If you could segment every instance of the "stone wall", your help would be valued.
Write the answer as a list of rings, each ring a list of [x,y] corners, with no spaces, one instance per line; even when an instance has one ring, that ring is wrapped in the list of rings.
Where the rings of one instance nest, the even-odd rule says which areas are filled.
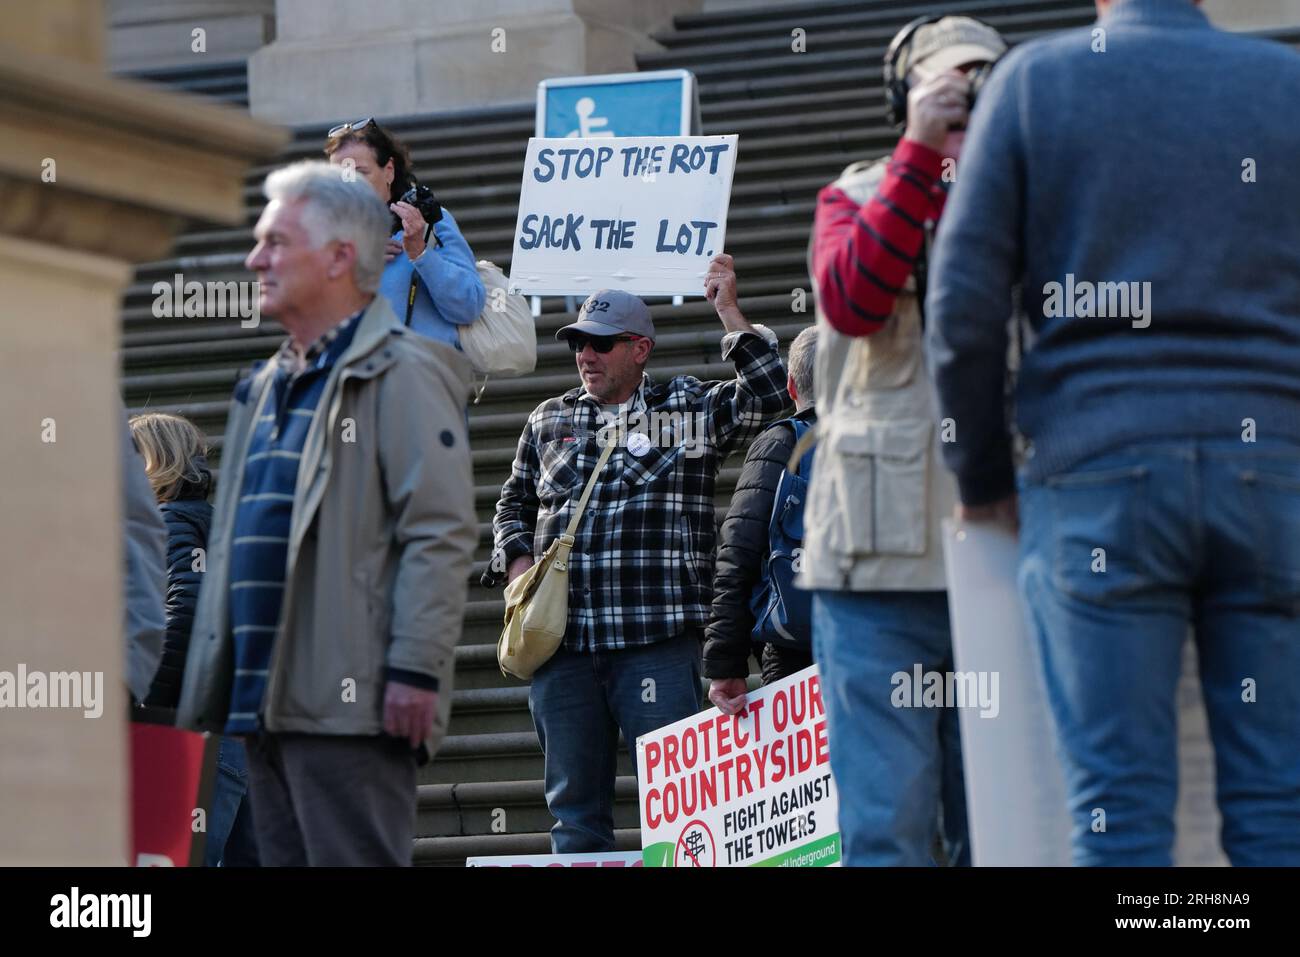
[[[5,344],[0,354],[0,604],[4,617],[0,675],[0,865],[114,865],[128,862],[130,813],[123,601],[123,524],[119,461],[123,424],[119,388],[120,305],[134,263],[164,256],[185,217],[230,224],[243,222],[243,180],[251,163],[277,152],[286,136],[235,112],[105,75],[104,10],[101,0],[46,0],[31,4],[0,4],[0,134],[8,145],[0,157],[0,311]],[[92,707],[55,707],[47,691],[53,675],[91,674]]]
[[[214,61],[245,59],[275,38],[275,0],[107,0],[107,11],[109,28],[108,63],[113,71],[129,71],[200,64],[206,59]]]
[[[418,0],[391,0],[368,4],[345,0],[277,0],[277,38],[249,61],[251,109],[255,116],[287,123],[326,122],[372,115],[392,116],[533,99],[538,81],[552,76],[633,71],[636,51],[659,48],[647,34],[670,25],[673,15],[699,11],[703,0],[477,0],[473,4],[429,3]]]

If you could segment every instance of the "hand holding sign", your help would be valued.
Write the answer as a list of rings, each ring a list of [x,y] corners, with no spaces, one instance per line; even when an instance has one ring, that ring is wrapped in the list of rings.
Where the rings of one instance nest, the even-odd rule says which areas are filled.
[[[734,263],[732,257],[724,253],[719,253],[709,262],[709,270],[705,278],[706,297],[713,303],[720,316],[725,312],[738,311],[738,307]]]
[[[1017,495],[1013,495],[989,504],[975,506],[960,504],[956,505],[953,518],[960,523],[991,523],[999,526],[1014,537],[1019,534],[1018,503]]]
[[[724,253],[718,253],[710,262],[705,278],[705,295],[712,303],[727,332],[750,332],[758,335],[757,330],[746,320],[738,305],[737,286],[732,257]]]
[[[717,707],[723,714],[731,716],[741,713],[744,709],[747,702],[747,684],[744,678],[731,678],[727,679],[712,679],[708,695],[709,701]]]

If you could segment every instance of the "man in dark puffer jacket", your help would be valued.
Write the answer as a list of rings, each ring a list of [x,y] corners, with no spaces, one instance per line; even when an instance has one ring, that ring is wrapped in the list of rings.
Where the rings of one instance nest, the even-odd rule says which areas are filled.
[[[744,707],[750,652],[761,653],[753,647],[751,635],[755,622],[749,603],[769,548],[769,525],[777,489],[795,446],[794,431],[784,424],[772,425],[753,440],[719,537],[712,606],[703,653],[703,672],[711,680],[709,700],[726,713],[734,714]],[[796,418],[815,424],[813,372],[816,342],[816,327],[808,327],[797,336],[789,348],[787,389],[797,408]],[[812,651],[786,648],[763,644],[760,659],[763,681],[765,685],[813,665]]]

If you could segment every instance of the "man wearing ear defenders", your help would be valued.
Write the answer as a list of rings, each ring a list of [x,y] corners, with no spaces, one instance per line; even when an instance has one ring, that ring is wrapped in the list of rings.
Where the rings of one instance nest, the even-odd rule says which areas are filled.
[[[844,864],[922,866],[937,857],[953,864],[970,864],[957,708],[949,701],[921,703],[900,691],[897,675],[946,675],[954,670],[940,524],[955,504],[954,480],[939,464],[940,433],[922,353],[923,303],[928,246],[955,172],[973,97],[989,67],[1007,48],[995,29],[967,17],[922,17],[896,35],[884,59],[884,85],[890,119],[904,134],[890,157],[854,164],[819,194],[810,253],[810,271],[815,283],[819,342],[814,376],[818,414],[816,464],[805,512],[804,569],[796,583],[813,591],[813,643],[827,709],[831,765],[842,800],[839,812]],[[940,836],[944,853],[931,855]]]

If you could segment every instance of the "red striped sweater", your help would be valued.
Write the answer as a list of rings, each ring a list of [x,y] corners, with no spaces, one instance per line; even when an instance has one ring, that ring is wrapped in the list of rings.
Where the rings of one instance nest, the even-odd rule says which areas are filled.
[[[944,157],[933,149],[907,139],[900,140],[888,163],[886,173],[874,195],[860,206],[832,183],[819,192],[814,225],[813,267],[822,309],[832,327],[845,335],[862,336],[878,331],[892,314],[896,300],[913,268],[922,246],[926,220],[938,222],[946,196],[940,181]]]

